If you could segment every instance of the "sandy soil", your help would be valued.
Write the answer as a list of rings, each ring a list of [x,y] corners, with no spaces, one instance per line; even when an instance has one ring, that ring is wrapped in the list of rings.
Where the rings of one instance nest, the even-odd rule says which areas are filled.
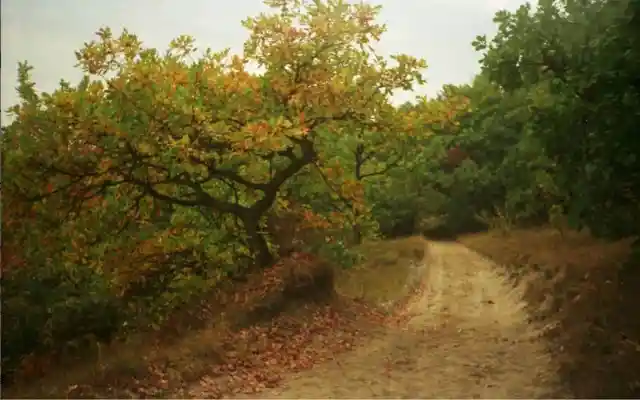
[[[287,378],[284,385],[278,389],[252,396],[254,398],[517,398],[570,397],[560,386],[557,369],[539,332],[529,321],[521,290],[512,286],[491,261],[457,243],[430,243],[429,258],[425,268],[425,290],[409,304],[410,318],[400,326],[391,326],[363,341],[361,346],[335,360]]]

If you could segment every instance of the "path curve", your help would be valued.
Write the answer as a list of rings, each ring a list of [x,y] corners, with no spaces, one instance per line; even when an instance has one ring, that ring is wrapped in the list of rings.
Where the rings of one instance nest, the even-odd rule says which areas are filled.
[[[410,303],[409,310],[412,316],[403,327],[390,327],[351,352],[341,355],[338,359],[289,377],[280,389],[252,396],[262,398],[539,398],[562,397],[556,367],[539,332],[529,322],[521,289],[512,286],[493,263],[460,244],[430,242],[425,276],[427,289]]]

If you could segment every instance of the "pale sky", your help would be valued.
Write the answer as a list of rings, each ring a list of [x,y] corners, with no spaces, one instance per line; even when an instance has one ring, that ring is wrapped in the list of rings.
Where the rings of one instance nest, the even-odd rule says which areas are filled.
[[[2,0],[1,23],[1,96],[2,122],[7,122],[5,110],[16,102],[16,69],[18,61],[26,60],[35,67],[33,74],[37,89],[43,91],[54,90],[61,78],[74,82],[82,75],[75,67],[74,51],[82,47],[82,43],[95,39],[93,34],[100,26],[110,26],[116,35],[124,28],[138,35],[146,45],[164,49],[170,40],[181,34],[193,35],[200,46],[220,50],[227,47],[239,53],[248,33],[239,23],[248,16],[255,15],[266,9],[261,0],[107,0]],[[491,19],[498,9],[515,10],[525,0],[374,0],[384,6],[379,19],[388,25],[388,30],[378,48],[381,53],[406,53],[426,59],[429,67],[426,73],[428,84],[419,91],[433,96],[444,83],[467,83],[478,70],[478,55],[471,46],[471,41],[479,34],[493,34],[495,26]],[[395,100],[402,101],[413,98],[414,94],[399,94]]]

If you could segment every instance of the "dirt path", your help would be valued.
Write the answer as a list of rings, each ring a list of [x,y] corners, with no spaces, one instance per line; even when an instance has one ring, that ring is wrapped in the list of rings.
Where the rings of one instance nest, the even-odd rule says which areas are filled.
[[[389,328],[369,340],[360,347],[332,361],[288,378],[282,388],[253,396],[263,398],[520,398],[564,397],[557,380],[556,369],[538,332],[527,322],[528,316],[520,293],[510,285],[491,262],[461,245],[454,243],[430,243],[430,257],[425,275],[427,290],[415,298],[408,308],[412,316],[404,326]]]

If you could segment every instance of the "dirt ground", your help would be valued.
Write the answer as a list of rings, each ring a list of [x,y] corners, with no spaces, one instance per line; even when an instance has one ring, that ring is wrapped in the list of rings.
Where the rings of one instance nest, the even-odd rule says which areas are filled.
[[[527,398],[571,397],[560,385],[557,370],[538,328],[531,324],[523,299],[522,291],[512,286],[491,261],[457,243],[444,243],[432,242],[427,250],[429,256],[424,266],[424,290],[413,298],[404,311],[407,317],[402,324],[389,326],[362,341],[356,349],[311,369],[288,376],[278,388],[243,398]],[[206,397],[204,388],[192,388],[194,392]]]

